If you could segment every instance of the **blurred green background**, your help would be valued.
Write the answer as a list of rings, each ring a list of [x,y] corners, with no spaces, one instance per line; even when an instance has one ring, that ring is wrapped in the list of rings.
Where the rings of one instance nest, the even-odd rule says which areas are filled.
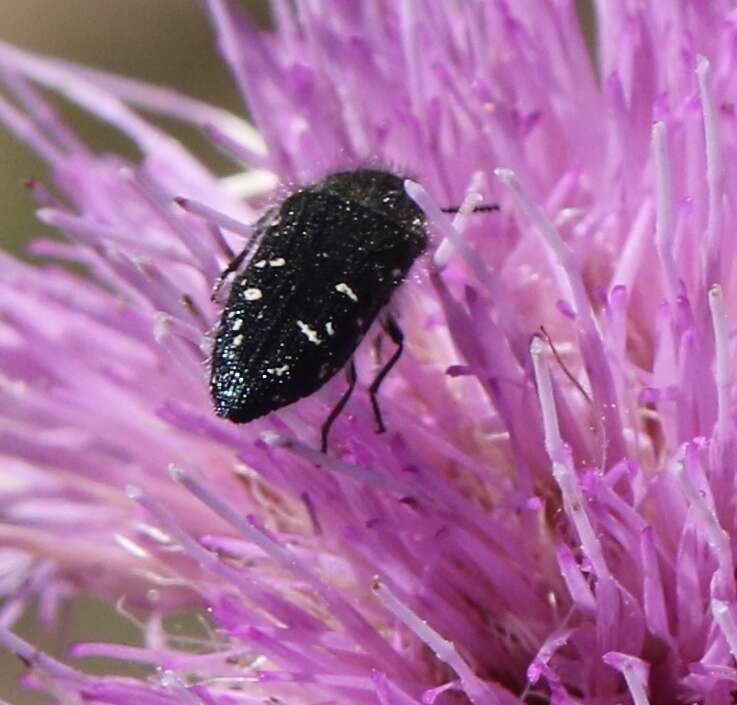
[[[213,44],[213,35],[201,4],[195,0],[0,0],[0,38],[24,48],[80,62],[176,88],[190,95],[222,106],[242,114],[243,108],[235,87]],[[30,176],[42,177],[45,172],[44,165],[26,148],[0,127],[0,195],[2,199],[2,218],[0,222],[0,247],[20,252],[24,240],[43,231],[33,216],[33,204],[21,185]],[[112,130],[61,102],[57,102],[62,111],[86,141],[101,150],[134,155],[131,145]],[[194,145],[194,151],[216,166],[227,166],[222,158],[206,148],[204,139],[198,134],[165,122],[167,128]],[[265,22],[266,13],[262,0],[247,0],[240,3],[261,23]]]

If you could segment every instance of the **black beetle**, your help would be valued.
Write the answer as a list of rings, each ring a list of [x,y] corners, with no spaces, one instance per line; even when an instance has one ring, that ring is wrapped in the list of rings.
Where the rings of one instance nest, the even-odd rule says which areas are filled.
[[[235,276],[215,337],[211,369],[210,387],[216,414],[237,423],[245,423],[314,393],[347,364],[348,389],[322,426],[321,446],[324,453],[330,427],[348,400],[356,379],[352,358],[357,346],[427,244],[427,228],[423,212],[405,192],[403,177],[384,171],[364,169],[335,173],[310,186],[299,189],[270,211],[257,223],[253,247],[247,246],[222,273],[217,286],[248,259],[244,268]],[[376,396],[381,383],[402,352],[402,332],[391,316],[386,316],[381,325],[398,347],[368,388],[379,432],[385,429]]]

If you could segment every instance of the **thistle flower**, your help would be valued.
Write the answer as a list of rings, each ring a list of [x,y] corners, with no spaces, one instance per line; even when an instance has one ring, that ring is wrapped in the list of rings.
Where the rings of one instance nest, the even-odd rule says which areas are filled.
[[[470,701],[475,705],[534,703],[727,703],[737,691],[737,613],[734,558],[736,440],[732,381],[734,246],[727,227],[736,205],[737,170],[734,73],[737,18],[728,2],[597,3],[598,65],[591,65],[571,2],[467,3],[273,3],[274,33],[258,33],[224,0],[208,1],[219,44],[258,127],[165,90],[0,45],[3,87],[0,120],[48,161],[54,189],[31,183],[41,219],[67,235],[68,243],[35,241],[32,251],[87,266],[88,280],[55,266],[33,268],[3,256],[0,301],[3,589],[0,642],[29,662],[27,682],[59,700],[129,705],[341,702],[392,705]],[[207,395],[207,339],[220,311],[208,298],[212,283],[280,183],[290,187],[370,163],[412,175],[406,189],[428,214],[435,242],[396,301],[408,348],[381,392],[389,433],[375,435],[368,399],[357,393],[335,426],[330,454],[315,452],[321,423],[343,389],[337,378],[313,396],[241,428],[214,417]],[[107,655],[156,667],[148,681],[90,675],[34,649],[12,631],[21,608],[35,595],[51,625],[58,600],[82,589],[144,609],[144,647],[79,643],[71,655]],[[36,92],[36,85],[57,90],[133,138],[143,155],[137,164],[89,151]],[[248,166],[244,173],[220,179],[135,110],[145,109],[203,125],[215,143]],[[182,605],[205,607],[211,619],[209,637],[184,650],[161,626],[161,616]],[[501,205],[500,215],[468,215],[480,195]],[[364,345],[357,362],[364,381],[377,363]],[[461,201],[465,209],[450,223],[438,208]]]

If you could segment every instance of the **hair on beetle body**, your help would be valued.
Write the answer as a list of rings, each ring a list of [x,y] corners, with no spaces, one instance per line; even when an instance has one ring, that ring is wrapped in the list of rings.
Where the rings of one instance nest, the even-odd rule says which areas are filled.
[[[427,245],[427,226],[423,212],[404,190],[404,178],[385,171],[364,169],[331,174],[319,182],[295,191],[258,221],[252,241],[232,261],[215,284],[218,289],[227,275],[236,272],[216,331],[211,362],[210,390],[216,414],[237,423],[245,423],[308,396],[319,389],[345,367],[349,386],[321,428],[321,449],[326,451],[329,429],[347,402],[356,380],[352,356],[362,339]],[[380,323],[397,348],[368,388],[378,431],[386,430],[376,396],[381,384],[402,353],[403,334],[396,322],[388,314]]]

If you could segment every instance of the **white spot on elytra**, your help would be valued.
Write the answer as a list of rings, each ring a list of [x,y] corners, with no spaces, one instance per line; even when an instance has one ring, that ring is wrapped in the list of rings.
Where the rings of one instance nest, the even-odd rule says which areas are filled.
[[[358,297],[354,291],[344,281],[335,285],[335,289],[339,292],[346,295],[352,300],[357,303]]]
[[[333,326],[332,321],[328,321],[325,325],[325,329],[326,331],[329,336],[333,336],[335,334],[335,330]]]
[[[234,321],[233,322],[231,326],[232,331],[236,332],[240,330],[242,328],[243,324],[243,319],[239,318]]]
[[[320,345],[322,341],[315,330],[309,325],[298,319],[297,324],[298,328],[299,326],[300,331],[308,340],[310,342],[316,345]]]
[[[287,363],[279,367],[267,368],[267,373],[275,376],[280,377],[284,375],[289,371],[290,367]]]
[[[233,340],[233,344],[232,342],[233,347],[239,347],[243,343],[244,337],[242,334],[238,334]]]
[[[265,267],[267,263],[265,259],[264,261],[263,259],[254,263],[254,267],[259,268],[263,268]]]
[[[283,257],[279,257],[268,261],[271,267],[281,267],[285,265],[286,261]]]
[[[261,289],[257,288],[248,288],[244,290],[244,296],[247,301],[253,301],[258,300],[262,298],[262,293]]]

